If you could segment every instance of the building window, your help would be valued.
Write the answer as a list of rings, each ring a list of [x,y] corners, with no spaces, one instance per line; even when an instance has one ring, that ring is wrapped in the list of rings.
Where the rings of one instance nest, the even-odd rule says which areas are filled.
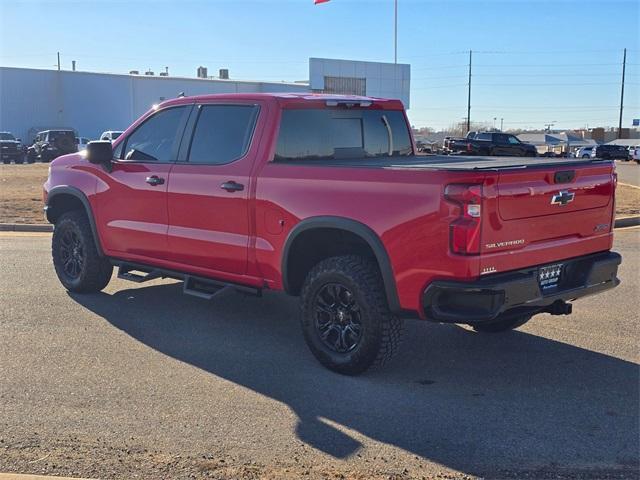
[[[324,88],[323,93],[334,94],[366,95],[366,78],[341,77],[324,76]]]

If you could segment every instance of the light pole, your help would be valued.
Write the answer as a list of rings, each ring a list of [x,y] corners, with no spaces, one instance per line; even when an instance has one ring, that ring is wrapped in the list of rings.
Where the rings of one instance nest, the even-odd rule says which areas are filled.
[[[504,118],[501,118],[500,129],[501,133],[503,130],[503,124]]]
[[[398,0],[394,0],[394,64],[397,64],[397,40],[398,20]]]
[[[493,129],[495,132],[496,124],[497,117],[493,117]]]

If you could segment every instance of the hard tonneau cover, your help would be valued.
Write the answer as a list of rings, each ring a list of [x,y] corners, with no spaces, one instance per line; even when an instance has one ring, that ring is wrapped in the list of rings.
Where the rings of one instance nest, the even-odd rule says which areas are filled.
[[[287,161],[282,163],[294,163],[298,165],[374,168],[419,168],[445,170],[459,170],[463,171],[478,170],[494,170],[535,168],[548,166],[553,167],[586,165],[607,162],[607,160],[595,159],[569,158],[523,157],[458,156],[433,155],[429,156],[388,157],[372,158],[329,159],[307,160],[296,162]]]

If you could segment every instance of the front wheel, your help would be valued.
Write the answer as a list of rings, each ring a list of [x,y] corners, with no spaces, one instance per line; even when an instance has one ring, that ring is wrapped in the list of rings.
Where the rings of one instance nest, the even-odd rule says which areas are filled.
[[[80,293],[90,293],[100,291],[109,283],[113,268],[108,259],[99,255],[95,243],[89,222],[84,212],[75,210],[64,214],[56,221],[52,241],[52,253],[55,270],[60,281],[67,290]]]
[[[329,369],[342,374],[357,375],[374,365],[381,366],[391,359],[398,349],[401,333],[402,321],[390,313],[388,308],[381,276],[376,264],[371,260],[355,255],[327,258],[316,265],[307,276],[301,295],[302,311],[302,329],[307,345],[319,362]]]
[[[472,324],[473,329],[479,332],[486,333],[496,333],[503,332],[515,329],[525,324],[531,319],[531,315],[521,315],[517,316],[512,316],[500,319],[487,323]]]

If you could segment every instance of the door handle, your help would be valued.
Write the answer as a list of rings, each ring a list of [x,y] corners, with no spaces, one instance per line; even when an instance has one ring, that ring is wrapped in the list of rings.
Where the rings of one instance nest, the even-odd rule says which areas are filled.
[[[146,178],[145,182],[152,186],[155,186],[164,184],[165,182],[164,178],[161,178],[155,175]]]
[[[242,191],[244,190],[244,185],[238,183],[234,181],[228,181],[220,185],[220,188],[227,191],[227,192]]]

